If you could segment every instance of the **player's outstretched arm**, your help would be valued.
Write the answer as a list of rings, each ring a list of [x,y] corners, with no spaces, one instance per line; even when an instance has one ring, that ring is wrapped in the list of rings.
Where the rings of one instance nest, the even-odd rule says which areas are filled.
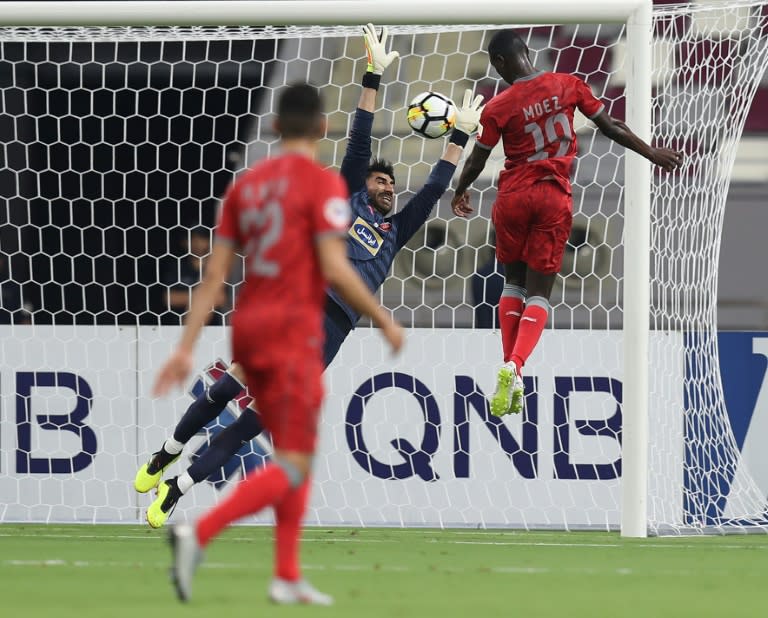
[[[349,135],[347,147],[339,170],[346,183],[349,193],[353,194],[364,188],[371,155],[371,133],[377,93],[382,73],[391,62],[400,55],[396,52],[386,52],[385,44],[387,37],[387,29],[383,28],[380,38],[372,24],[363,27],[364,41],[368,59],[368,66],[362,80],[362,90]]]
[[[476,144],[466,161],[451,203],[453,211],[457,216],[466,217],[473,211],[469,199],[468,188],[477,178],[484,168],[490,153],[488,149],[480,148]],[[457,110],[455,126],[460,130],[467,130],[473,133],[478,130],[483,107],[481,107],[483,98],[480,94],[472,101],[472,90],[466,90],[461,108]]]
[[[370,23],[363,27],[363,35],[367,58],[367,69],[362,82],[363,87],[358,105],[358,108],[371,112],[375,110],[376,95],[379,87],[382,74],[399,55],[397,51],[386,52],[386,46],[388,35],[388,27],[382,27],[380,33],[377,33],[375,26]]]
[[[481,105],[484,97],[480,95],[474,96],[471,88],[464,91],[462,106],[458,107],[454,117],[454,128],[440,160],[434,166],[425,184],[393,218],[398,218],[400,222],[398,229],[397,246],[402,248],[431,215],[433,209],[448,188],[469,137],[477,131],[482,110]]]
[[[193,351],[201,330],[208,320],[228,275],[235,256],[234,248],[228,243],[215,242],[201,282],[193,292],[189,311],[186,317],[182,336],[174,351],[160,370],[157,375],[153,389],[153,395],[162,396],[181,383],[188,377],[193,365]]]
[[[610,116],[605,110],[592,119],[600,131],[607,137],[619,144],[634,151],[665,170],[670,172],[679,168],[683,162],[683,154],[667,148],[657,148],[648,144],[640,138],[623,122]]]
[[[351,308],[361,315],[366,315],[372,319],[374,325],[381,329],[384,336],[395,353],[399,352],[404,340],[404,330],[378,303],[356,271],[348,261],[346,251],[346,243],[344,239],[336,236],[323,236],[317,242],[317,250],[323,274],[328,282]]]
[[[472,183],[477,179],[484,168],[491,152],[489,149],[480,147],[476,144],[466,161],[460,175],[454,196],[451,201],[452,208],[455,215],[465,218],[474,211],[470,204],[470,198],[468,190]]]
[[[482,103],[484,99],[483,95],[478,95],[473,98],[473,89],[466,89],[463,96],[462,104],[456,111],[454,119],[454,128],[450,139],[443,154],[442,159],[451,163],[457,166],[461,157],[463,149],[467,142],[469,137],[477,132],[482,111]]]

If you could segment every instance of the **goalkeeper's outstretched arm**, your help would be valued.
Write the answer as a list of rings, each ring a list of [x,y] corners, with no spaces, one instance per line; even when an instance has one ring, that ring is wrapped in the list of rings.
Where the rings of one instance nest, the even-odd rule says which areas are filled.
[[[399,54],[395,50],[387,53],[385,47],[387,36],[387,28],[383,28],[380,37],[371,23],[363,27],[364,40],[368,61],[367,69],[362,80],[362,88],[344,157],[342,161],[340,171],[347,184],[350,194],[354,193],[364,186],[371,155],[371,132],[377,92],[383,72]]]
[[[398,231],[398,246],[402,247],[423,224],[430,215],[433,209],[448,187],[469,137],[477,131],[482,110],[481,105],[484,97],[480,94],[474,97],[471,88],[464,91],[462,106],[457,109],[452,133],[441,158],[434,166],[425,184],[395,217],[402,221]]]
[[[373,113],[375,109],[376,97],[382,74],[399,55],[397,51],[386,51],[386,44],[388,36],[388,30],[385,25],[378,34],[374,25],[370,23],[363,27],[363,35],[367,58],[367,69],[362,81],[363,87],[357,108]]]

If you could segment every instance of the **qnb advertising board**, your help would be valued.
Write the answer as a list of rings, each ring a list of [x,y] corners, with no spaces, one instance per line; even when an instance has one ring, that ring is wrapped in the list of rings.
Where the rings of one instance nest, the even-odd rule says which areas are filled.
[[[404,354],[391,358],[376,330],[360,329],[352,334],[325,375],[327,388],[309,523],[372,525],[551,527],[613,527],[619,524],[623,374],[620,332],[547,331],[526,369],[526,408],[524,414],[497,419],[489,414],[486,398],[493,388],[500,351],[499,335],[493,331],[417,329],[410,331]],[[187,389],[159,401],[149,395],[155,372],[179,337],[178,328],[48,327],[2,327],[5,359],[16,359],[0,372],[0,521],[60,521],[141,522],[153,495],[137,495],[132,486],[136,470],[170,433],[195,394],[218,376],[229,357],[228,330],[220,328],[207,329],[197,351],[198,374],[191,378]],[[663,474],[651,493],[683,521],[685,434],[683,426],[685,347],[683,334],[653,333],[650,362],[664,363],[664,383],[654,385],[650,403],[651,462]],[[767,334],[729,333],[721,335],[723,377],[735,436],[751,471],[768,469],[765,450],[759,447],[758,429],[768,426],[768,405],[763,387],[768,349]],[[244,444],[233,461],[190,491],[173,514],[174,520],[189,519],[215,502],[245,472],[264,464],[271,451],[267,435]],[[188,444],[183,456],[167,473],[175,474],[203,452],[212,437],[235,419],[249,401],[240,397]],[[270,521],[270,512],[249,521]],[[664,415],[664,423],[653,422],[655,415]],[[767,490],[768,478],[756,479]]]

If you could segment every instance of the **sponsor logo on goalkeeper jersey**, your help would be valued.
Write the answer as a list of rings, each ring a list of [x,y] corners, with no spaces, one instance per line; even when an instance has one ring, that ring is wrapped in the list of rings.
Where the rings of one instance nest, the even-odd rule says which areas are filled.
[[[350,228],[348,234],[374,256],[378,253],[382,245],[383,239],[376,229],[375,229],[360,217],[357,217]]]

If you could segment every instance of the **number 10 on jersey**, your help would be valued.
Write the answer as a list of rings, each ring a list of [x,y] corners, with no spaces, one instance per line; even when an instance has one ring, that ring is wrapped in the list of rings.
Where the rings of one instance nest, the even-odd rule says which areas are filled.
[[[556,114],[525,125],[524,130],[533,137],[535,153],[529,157],[526,161],[534,161],[547,159],[552,156],[557,157],[565,156],[569,150],[573,141],[573,136],[569,120],[565,113],[561,112]],[[558,134],[557,125],[560,126],[562,135]],[[552,148],[557,143],[557,149]]]

